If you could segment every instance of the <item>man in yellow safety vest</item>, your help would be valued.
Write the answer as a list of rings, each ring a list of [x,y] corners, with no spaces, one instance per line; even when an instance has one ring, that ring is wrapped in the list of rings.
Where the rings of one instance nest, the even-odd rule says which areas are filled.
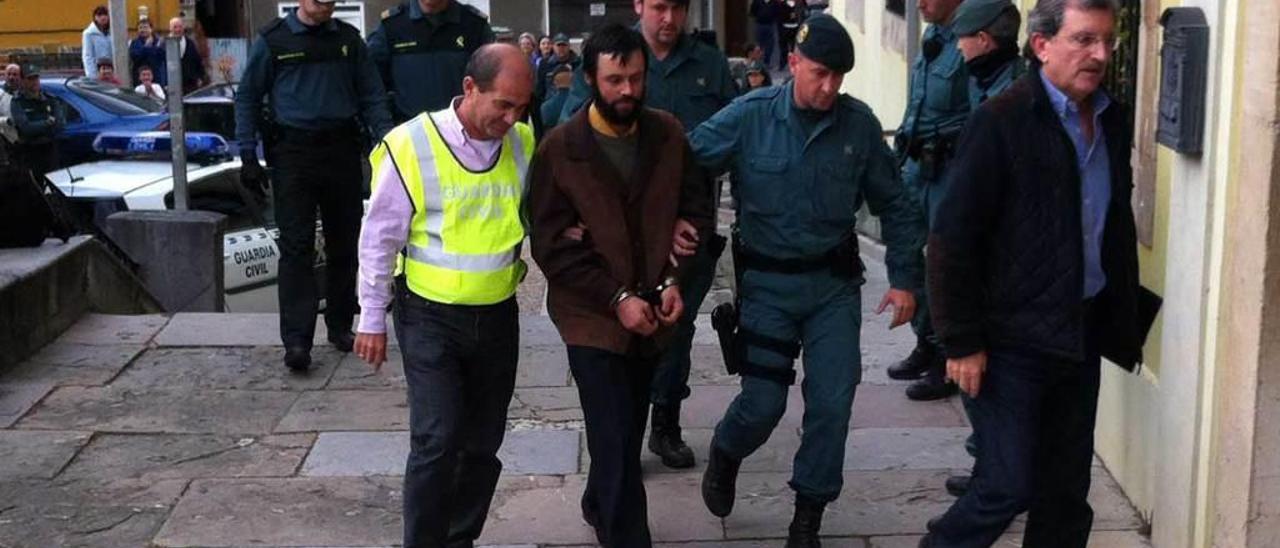
[[[515,290],[527,271],[519,252],[526,231],[520,214],[526,170],[535,145],[530,127],[520,122],[529,104],[533,81],[528,61],[516,46],[495,43],[476,50],[466,66],[461,95],[442,111],[422,113],[388,133],[371,155],[373,193],[360,237],[358,291],[361,313],[354,351],[377,369],[386,358],[386,310],[389,303],[403,360],[410,412],[410,449],[404,480],[404,546],[470,545],[480,535],[502,466],[496,455],[504,436],[506,414],[515,384],[519,331]]]

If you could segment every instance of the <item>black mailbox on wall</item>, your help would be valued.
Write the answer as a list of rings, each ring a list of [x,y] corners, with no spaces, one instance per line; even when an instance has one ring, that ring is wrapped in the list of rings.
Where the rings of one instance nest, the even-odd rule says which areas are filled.
[[[1161,54],[1161,74],[1157,141],[1181,153],[1195,155],[1202,153],[1205,115],[1209,40],[1209,28],[1203,12],[1200,8],[1177,7],[1166,9],[1162,15],[1163,39]]]

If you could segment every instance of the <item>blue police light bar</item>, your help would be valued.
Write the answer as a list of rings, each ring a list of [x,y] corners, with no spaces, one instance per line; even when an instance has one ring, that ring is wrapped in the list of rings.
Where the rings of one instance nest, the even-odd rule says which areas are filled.
[[[172,150],[172,140],[169,132],[152,131],[150,132],[105,132],[97,136],[93,143],[93,150],[101,155],[123,157],[168,157]],[[187,154],[193,157],[225,156],[229,154],[229,146],[225,139],[218,134],[193,132],[185,135]]]

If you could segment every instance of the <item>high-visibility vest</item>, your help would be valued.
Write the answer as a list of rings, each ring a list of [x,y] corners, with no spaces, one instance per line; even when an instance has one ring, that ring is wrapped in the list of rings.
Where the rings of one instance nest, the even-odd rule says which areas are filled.
[[[499,303],[511,297],[528,269],[520,257],[520,247],[526,233],[521,210],[527,170],[534,148],[533,133],[526,124],[518,123],[504,136],[497,162],[488,171],[474,172],[461,165],[444,141],[429,114],[422,114],[390,131],[370,155],[373,173],[378,173],[381,163],[390,159],[405,185],[414,209],[407,245],[398,258],[397,274],[403,274],[409,289],[425,299],[446,304],[481,305]]]

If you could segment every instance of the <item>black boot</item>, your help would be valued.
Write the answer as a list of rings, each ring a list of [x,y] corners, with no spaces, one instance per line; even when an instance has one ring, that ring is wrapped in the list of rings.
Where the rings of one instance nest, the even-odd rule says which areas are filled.
[[[785,548],[820,548],[819,532],[821,527],[821,522],[826,503],[811,498],[797,493],[795,503],[795,511],[793,519],[789,527],[789,534]]]
[[[971,475],[956,475],[948,477],[945,481],[945,487],[948,493],[953,496],[958,497],[962,496],[969,488],[971,479]]]
[[[311,364],[310,350],[302,347],[288,347],[285,352],[284,361],[287,368],[295,372],[305,372]]]
[[[704,502],[710,512],[717,517],[725,517],[731,513],[735,499],[736,489],[736,481],[741,461],[734,459],[717,448],[713,440],[709,452],[708,465],[703,477],[701,488]]]
[[[889,367],[886,373],[890,378],[896,380],[915,380],[925,375],[936,356],[936,350],[934,346],[923,339],[919,339],[916,346],[907,358]]]
[[[653,405],[651,420],[652,426],[648,446],[650,451],[660,457],[664,465],[671,468],[683,469],[693,467],[696,463],[694,454],[683,440],[679,419],[680,406],[678,404],[665,406]]]
[[[907,387],[905,393],[908,398],[914,401],[929,401],[942,399],[958,394],[958,387],[946,379],[946,369],[945,360],[940,357],[935,360],[924,378],[916,381]]]

